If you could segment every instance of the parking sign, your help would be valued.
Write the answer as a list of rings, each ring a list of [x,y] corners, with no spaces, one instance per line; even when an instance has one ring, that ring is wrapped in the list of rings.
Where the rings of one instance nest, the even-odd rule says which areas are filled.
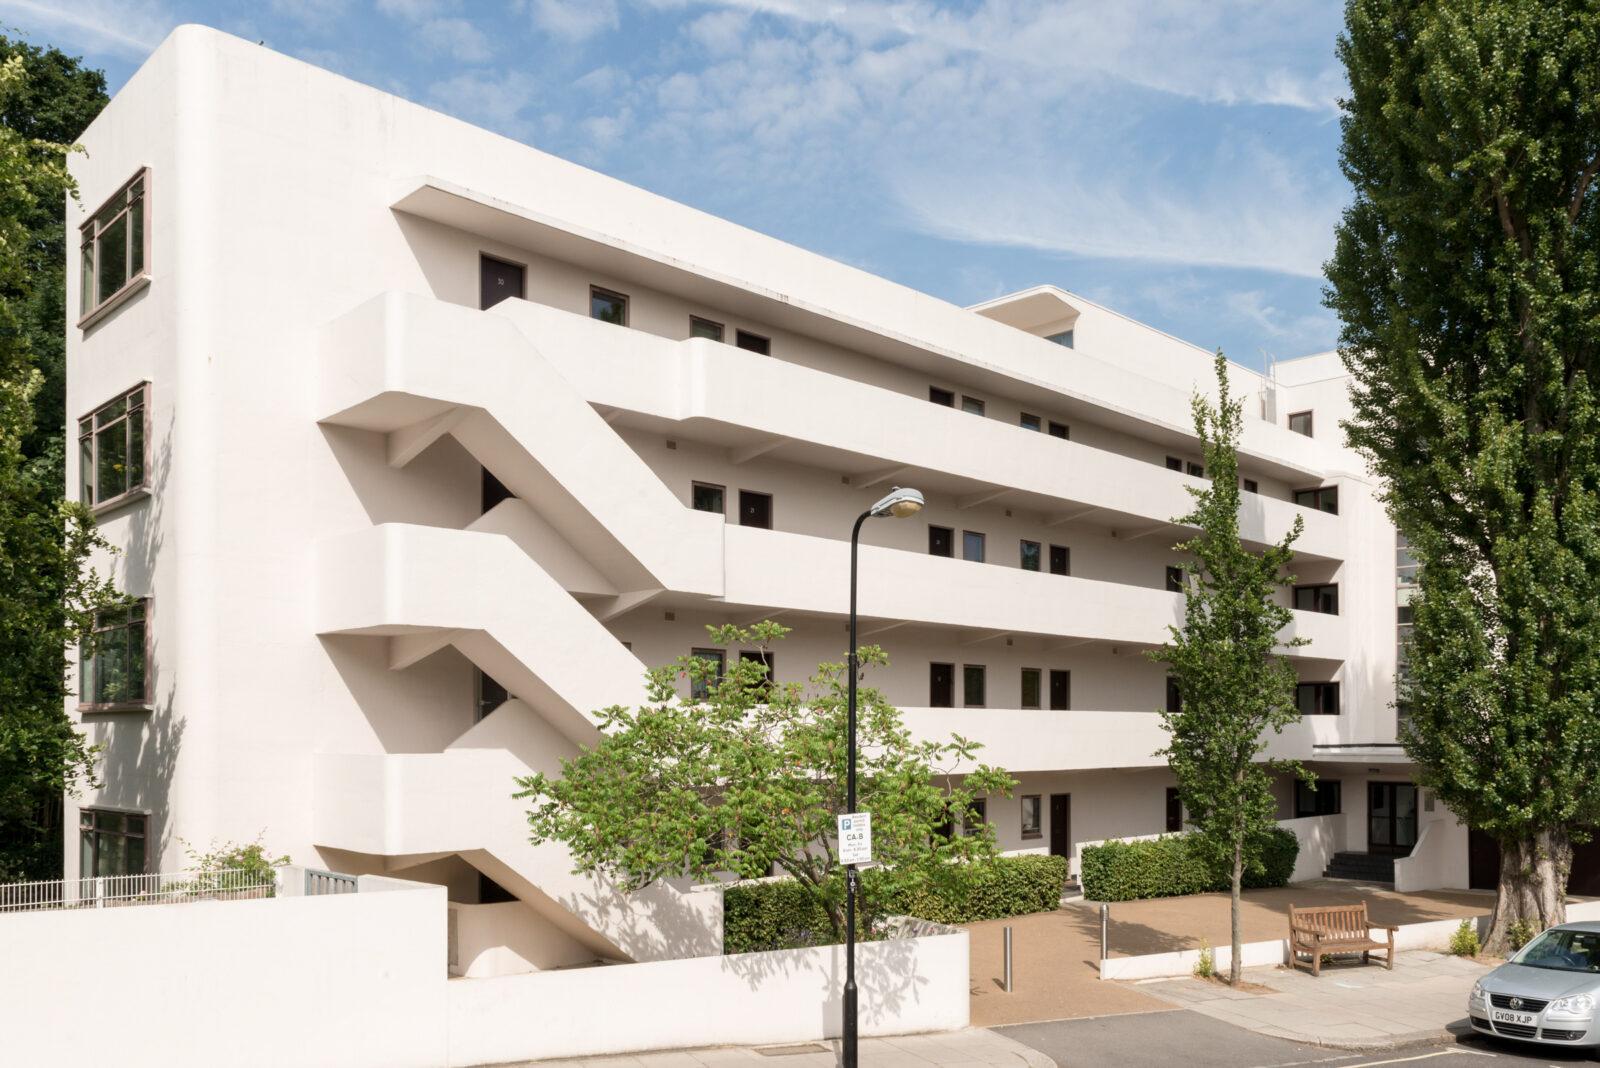
[[[864,813],[842,814],[837,817],[838,823],[839,859],[842,864],[864,864],[872,861],[871,813]]]

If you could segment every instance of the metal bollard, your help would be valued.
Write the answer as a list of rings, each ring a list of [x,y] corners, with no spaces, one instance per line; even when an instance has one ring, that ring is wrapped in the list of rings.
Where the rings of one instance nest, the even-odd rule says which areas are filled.
[[[1003,928],[1004,938],[1003,984],[1004,992],[1010,994],[1013,990],[1013,928],[1008,925]]]
[[[1102,903],[1100,913],[1100,958],[1102,962],[1108,959],[1108,938],[1109,904]]]

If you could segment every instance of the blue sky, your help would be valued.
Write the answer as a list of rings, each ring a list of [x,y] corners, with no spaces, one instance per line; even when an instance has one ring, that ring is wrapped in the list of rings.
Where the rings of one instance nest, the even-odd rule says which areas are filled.
[[[1337,171],[1337,100],[1344,82],[1333,52],[1343,6],[1331,0],[606,0],[262,0],[246,4],[174,0],[0,0],[0,21],[37,43],[52,43],[105,69],[114,91],[175,24],[202,21],[516,138],[681,201],[964,305],[1049,281],[1252,366],[1333,347],[1338,323],[1320,304],[1320,268],[1349,189]]]

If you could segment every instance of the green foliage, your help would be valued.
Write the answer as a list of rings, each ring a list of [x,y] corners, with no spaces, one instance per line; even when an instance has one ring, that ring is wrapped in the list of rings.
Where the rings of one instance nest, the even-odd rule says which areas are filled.
[[[1219,861],[1215,851],[1198,835],[1189,833],[1136,841],[1113,840],[1083,849],[1081,878],[1086,900],[1106,902],[1124,901],[1222,891],[1231,888],[1231,865]],[[1248,890],[1286,885],[1292,875],[1299,848],[1297,837],[1286,829],[1274,827],[1253,837],[1245,850],[1249,859],[1240,884]]]
[[[288,855],[271,857],[259,837],[250,843],[213,842],[204,853],[185,843],[192,870],[203,875],[214,875],[222,872],[243,871],[251,881],[272,879],[276,868],[293,863]]]
[[[1194,975],[1201,979],[1211,979],[1215,974],[1214,955],[1213,950],[1208,940],[1202,938],[1198,956],[1194,969]]]
[[[1295,762],[1262,760],[1270,735],[1299,718],[1294,699],[1295,671],[1277,649],[1304,644],[1300,639],[1284,642],[1278,638],[1293,614],[1277,597],[1294,579],[1286,572],[1303,525],[1299,515],[1282,541],[1257,554],[1244,547],[1239,534],[1239,481],[1236,448],[1242,426],[1242,406],[1231,394],[1226,361],[1219,350],[1214,361],[1219,390],[1216,406],[1198,394],[1191,402],[1195,429],[1201,442],[1210,485],[1190,489],[1194,510],[1174,521],[1199,531],[1176,549],[1194,556],[1185,567],[1186,610],[1183,626],[1171,628],[1171,642],[1149,655],[1167,666],[1181,693],[1181,710],[1161,713],[1170,741],[1164,752],[1176,777],[1196,848],[1230,869],[1234,915],[1233,978],[1240,968],[1238,894],[1246,871],[1255,864],[1249,848],[1276,824],[1272,772],[1290,772],[1308,781],[1312,777]]]
[[[1451,4],[1402,0],[1350,0],[1339,51],[1351,85],[1343,116],[1342,166],[1356,193],[1338,229],[1325,302],[1342,318],[1341,353],[1355,383],[1347,435],[1386,483],[1386,507],[1423,567],[1400,703],[1410,719],[1401,735],[1424,784],[1470,824],[1496,837],[1508,855],[1490,948],[1516,916],[1556,923],[1570,854],[1569,828],[1600,824],[1600,382],[1600,9],[1590,0],[1480,0]]]
[[[1526,919],[1519,919],[1509,923],[1506,934],[1506,938],[1509,948],[1512,952],[1519,950],[1540,933],[1540,929],[1532,922]]]
[[[1465,957],[1476,957],[1480,951],[1480,945],[1475,923],[1473,919],[1463,918],[1451,937],[1449,945],[1449,952],[1453,955]]]
[[[675,875],[711,879],[731,871],[742,878],[765,877],[775,864],[821,906],[837,939],[844,932],[844,892],[837,877],[836,816],[845,810],[847,679],[843,663],[823,663],[808,683],[771,684],[760,660],[735,659],[718,679],[715,663],[688,655],[647,674],[646,705],[637,709],[614,707],[598,712],[603,734],[596,745],[563,762],[560,778],[539,774],[518,780],[518,797],[533,802],[528,817],[532,842],[561,841],[572,851],[577,872],[602,874],[629,891]],[[874,854],[884,897],[951,885],[962,864],[995,855],[993,829],[981,823],[969,834],[947,834],[976,797],[1008,794],[1015,783],[1003,770],[976,763],[977,745],[956,735],[948,742],[913,742],[894,707],[873,687],[858,690],[858,809],[872,813]],[[713,644],[767,651],[788,629],[769,621],[750,627],[708,627]],[[888,662],[879,647],[860,648],[862,671]],[[708,694],[704,701],[685,701],[677,691],[684,679]]]
[[[64,713],[68,694],[66,648],[86,635],[95,610],[117,602],[109,583],[84,568],[89,555],[105,546],[82,507],[62,500],[61,395],[64,246],[62,206],[74,189],[65,167],[66,139],[75,136],[104,99],[93,80],[58,52],[38,50],[0,38],[0,333],[0,880],[55,877],[61,872],[61,841],[45,834],[44,812],[66,789],[92,779],[94,752]]]
[[[904,915],[951,925],[1057,909],[1067,874],[1067,863],[1061,856],[1000,856],[959,866],[952,879],[936,886],[925,885],[907,889],[881,867],[867,868],[860,877],[862,907],[858,912],[858,937],[864,940],[877,936],[876,924],[887,916]],[[831,943],[834,939],[830,919],[812,892],[793,879],[778,879],[732,885],[724,892],[724,927],[725,953],[737,953],[796,948]]]

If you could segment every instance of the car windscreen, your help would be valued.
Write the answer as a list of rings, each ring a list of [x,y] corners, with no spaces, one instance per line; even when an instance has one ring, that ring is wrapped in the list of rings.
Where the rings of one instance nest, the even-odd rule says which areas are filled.
[[[1516,964],[1531,967],[1600,974],[1600,933],[1592,932],[1554,929],[1546,931],[1522,949],[1512,960]]]

